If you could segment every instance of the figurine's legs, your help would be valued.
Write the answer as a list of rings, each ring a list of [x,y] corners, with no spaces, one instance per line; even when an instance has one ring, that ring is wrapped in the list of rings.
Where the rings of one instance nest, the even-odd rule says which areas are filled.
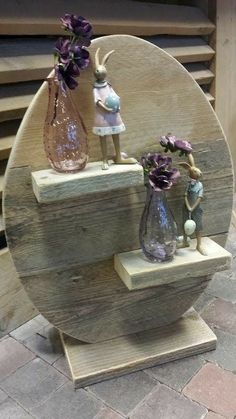
[[[104,170],[110,169],[109,168],[107,153],[107,137],[105,136],[100,136],[100,142],[102,154],[103,161],[102,168]]]
[[[202,236],[201,238],[201,233],[199,230],[197,233],[196,231],[197,244],[196,248],[202,255],[207,256],[207,252],[205,250],[202,246],[201,240]]]
[[[177,248],[185,248],[190,246],[190,243],[189,245],[187,234],[186,236],[185,232],[183,232],[183,241],[177,244]]]
[[[121,151],[120,148],[120,143],[119,134],[113,134],[112,137],[115,149],[116,156],[115,157],[115,163],[120,164],[132,164],[137,163],[137,160],[133,158],[126,158],[122,157]]]

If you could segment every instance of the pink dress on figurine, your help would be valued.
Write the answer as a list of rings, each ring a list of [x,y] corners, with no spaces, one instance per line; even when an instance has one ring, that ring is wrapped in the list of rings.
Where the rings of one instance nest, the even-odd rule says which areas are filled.
[[[105,103],[107,98],[111,96],[116,97],[119,101],[119,97],[108,82],[104,82],[104,83],[100,85],[96,81],[94,84],[93,91],[95,106],[95,116],[94,120],[93,133],[99,136],[104,136],[109,135],[118,134],[125,131],[125,126],[121,118],[119,110],[115,112],[108,112],[97,105],[98,101]]]

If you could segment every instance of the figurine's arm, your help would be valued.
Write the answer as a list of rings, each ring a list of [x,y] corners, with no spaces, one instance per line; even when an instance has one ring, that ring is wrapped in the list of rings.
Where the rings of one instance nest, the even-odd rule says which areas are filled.
[[[200,203],[202,198],[201,196],[197,198],[197,199],[192,207],[190,205],[188,200],[187,193],[185,195],[185,204],[189,212],[193,212],[198,206]]]
[[[198,206],[200,204],[202,197],[198,197],[196,201],[192,207],[191,210],[191,212],[195,210]]]
[[[98,100],[96,103],[97,106],[108,112],[112,112],[110,113],[114,112],[112,108],[108,108],[101,100]]]
[[[185,204],[189,212],[193,211],[192,210],[191,206],[190,205],[187,197],[187,193],[185,193]]]

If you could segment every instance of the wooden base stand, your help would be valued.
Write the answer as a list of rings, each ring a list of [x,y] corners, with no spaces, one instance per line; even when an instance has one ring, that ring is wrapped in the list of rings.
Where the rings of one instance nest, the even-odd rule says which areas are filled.
[[[102,342],[94,344],[83,343],[76,340],[63,334],[61,336],[65,353],[71,372],[73,381],[76,388],[92,384],[107,379],[116,377],[142,369],[207,351],[215,349],[217,339],[215,335],[198,314],[192,308],[180,319],[171,325]]]

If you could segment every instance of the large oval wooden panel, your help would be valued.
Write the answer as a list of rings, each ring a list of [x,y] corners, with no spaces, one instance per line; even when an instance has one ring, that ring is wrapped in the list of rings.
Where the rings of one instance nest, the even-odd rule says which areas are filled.
[[[47,85],[43,84],[24,117],[8,166],[4,205],[8,244],[15,264],[24,286],[35,305],[49,321],[64,332],[82,340],[93,342],[154,327],[174,321],[190,307],[206,286],[208,278],[191,279],[151,289],[129,292],[121,282],[113,269],[112,258],[115,253],[138,248],[138,226],[145,199],[144,187],[111,192],[49,205],[38,205],[32,192],[30,171],[48,167],[42,144],[43,126],[47,105]],[[215,236],[216,240],[224,239],[229,227],[232,205],[232,167],[228,147],[216,116],[201,90],[188,73],[177,61],[155,46],[143,40],[128,35],[114,35],[94,40],[90,49],[92,58],[97,47],[101,47],[101,55],[112,49],[116,50],[107,66],[109,80],[122,99],[122,114],[127,130],[122,136],[122,149],[129,154],[139,158],[144,152],[158,150],[158,137],[169,132],[190,140],[194,144],[196,161],[204,174],[205,199],[203,206],[205,213],[205,235]],[[101,158],[98,139],[91,132],[94,111],[92,96],[93,73],[91,67],[81,75],[79,88],[74,95],[89,132],[90,158],[93,162]],[[170,194],[169,199],[177,219],[180,220],[185,184],[185,174],[183,180]]]

